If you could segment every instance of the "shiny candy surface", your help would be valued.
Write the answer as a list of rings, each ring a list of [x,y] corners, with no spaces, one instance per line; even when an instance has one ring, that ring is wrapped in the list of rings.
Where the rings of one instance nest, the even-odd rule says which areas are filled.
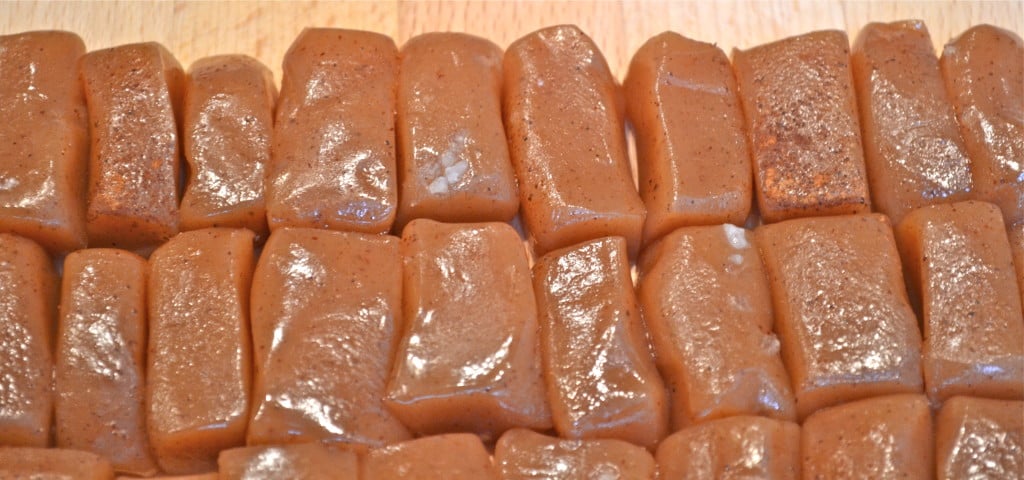
[[[444,473],[443,477],[447,480],[495,480],[499,478],[497,470],[493,465],[489,454],[478,436],[465,433],[456,433],[420,438],[373,450],[363,457],[361,480],[388,480],[392,479],[415,480],[436,480],[440,471]]]
[[[695,478],[740,479],[754,478],[783,480],[798,478],[800,473],[800,427],[795,423],[754,416],[737,416],[712,421],[685,428],[666,438],[658,447],[656,456],[660,478]]]
[[[611,439],[593,440],[567,440],[540,434],[526,429],[514,429],[504,433],[495,446],[494,459],[503,480],[537,480],[555,478],[567,480],[611,479],[622,480],[652,480],[656,472],[655,460],[646,449],[620,440]]]
[[[219,480],[263,480],[284,479],[307,480],[357,480],[359,472],[358,455],[351,451],[331,449],[317,443],[264,447],[248,447],[232,449],[221,452],[218,459]]]
[[[1021,454],[1024,449],[1024,401],[1013,401],[963,397],[953,397],[945,402],[936,417],[935,445],[937,468],[937,478],[944,480],[971,478],[1018,478],[1024,474],[1024,458]]]

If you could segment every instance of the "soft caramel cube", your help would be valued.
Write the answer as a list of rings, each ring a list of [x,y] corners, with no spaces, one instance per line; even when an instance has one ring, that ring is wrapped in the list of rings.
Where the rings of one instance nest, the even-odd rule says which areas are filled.
[[[960,203],[924,207],[908,214],[896,230],[911,290],[921,307],[924,340],[922,358],[925,385],[930,399],[937,404],[954,395],[967,395],[1024,400],[1024,319],[1011,251],[998,206],[983,202],[969,201]]]
[[[527,255],[518,233],[505,223],[445,224],[425,219],[412,221],[403,231],[402,248],[404,263],[403,295],[405,326],[385,400],[391,411],[415,432],[428,434],[463,431],[475,432],[488,439],[494,439],[506,429],[518,426],[540,429],[551,428],[551,414],[545,398],[537,340],[537,308],[532,289]]]
[[[887,219],[879,214],[798,219],[760,227],[757,231],[757,239],[771,284],[777,332],[781,341],[781,353],[794,388],[798,418],[802,419],[820,408],[871,396],[900,393],[914,393],[922,391],[921,362],[921,337],[916,318],[907,297],[895,241]]]
[[[522,428],[509,430],[498,441],[495,447],[494,459],[503,480],[531,480],[539,477],[572,480],[586,480],[596,478],[612,478],[622,480],[654,480],[657,469],[655,462],[650,452],[643,448],[624,441],[612,439],[578,440],[566,440],[541,434]]]
[[[666,32],[649,39],[634,55],[624,85],[628,115],[635,133],[640,193],[648,211],[644,229],[644,242],[648,243],[682,226],[707,225],[726,223],[742,224],[748,216],[752,201],[752,169],[736,82],[728,57],[715,45],[692,40],[673,32]]]
[[[35,479],[44,480],[109,480],[114,478],[114,470],[106,459],[95,454],[76,450],[32,448],[14,448],[0,447],[0,479],[7,480]]]
[[[261,480],[284,479],[319,480],[357,480],[359,472],[358,454],[351,451],[332,449],[318,443],[308,443],[295,445],[259,447],[245,447],[221,451],[218,458],[219,480]]]
[[[734,50],[733,62],[744,112],[754,168],[755,190],[760,214],[766,223],[797,217],[863,213],[869,212],[870,202],[856,101],[850,65],[848,37],[842,31],[819,31],[781,40],[744,51]]]
[[[797,479],[800,473],[800,426],[792,422],[752,416],[737,416],[716,420],[685,428],[667,437],[658,447],[656,455],[660,477],[666,479],[691,478],[728,478]]]
[[[434,480],[441,477],[447,480],[497,480],[499,476],[485,447],[478,436],[465,433],[450,434],[424,437],[395,444],[373,450],[364,457],[361,470],[361,480],[387,480],[399,478],[406,480]]]
[[[997,400],[967,397],[952,397],[943,404],[935,419],[935,449],[937,478],[941,480],[954,480],[968,478],[997,478],[1001,479],[1020,478],[1024,473],[1024,401]]]
[[[544,372],[555,428],[561,437],[573,439],[616,438],[652,449],[667,432],[668,403],[664,385],[655,366],[633,288],[625,239],[621,237],[606,237],[552,252],[537,260],[533,273],[539,311]]]

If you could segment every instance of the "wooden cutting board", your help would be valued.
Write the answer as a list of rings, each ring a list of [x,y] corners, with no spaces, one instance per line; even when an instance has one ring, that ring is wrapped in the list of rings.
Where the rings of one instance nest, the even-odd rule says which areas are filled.
[[[65,29],[81,34],[90,50],[132,42],[157,41],[166,45],[186,68],[196,59],[213,54],[244,53],[255,57],[272,68],[279,83],[281,58],[297,34],[306,26],[331,27],[371,30],[392,36],[399,45],[415,34],[433,31],[463,31],[489,38],[503,47],[526,33],[552,24],[575,23],[592,36],[603,50],[614,73],[621,79],[633,53],[647,38],[669,29],[698,40],[715,42],[727,52],[818,29],[845,29],[853,40],[861,27],[871,21],[890,21],[913,18],[925,20],[937,49],[950,39],[974,24],[989,23],[1024,34],[1024,1],[918,1],[686,0],[681,1],[647,0],[565,1],[358,1],[336,2],[296,1],[20,1],[0,0],[0,35],[40,29]]]

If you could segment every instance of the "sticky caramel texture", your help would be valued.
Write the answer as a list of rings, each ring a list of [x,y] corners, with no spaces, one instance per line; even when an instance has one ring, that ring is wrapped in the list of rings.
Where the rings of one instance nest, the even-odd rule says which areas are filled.
[[[506,134],[513,164],[519,182],[522,217],[539,254],[603,236],[617,235],[625,237],[633,254],[639,250],[645,209],[632,180],[616,83],[603,56],[591,39],[574,26],[554,26],[529,34],[510,45],[504,57],[504,87],[503,100]]]
[[[50,258],[42,247],[30,240],[13,235],[0,233],[0,331],[0,429],[0,446],[47,447],[50,441],[53,399],[51,384],[53,370],[52,342],[59,282]]]
[[[989,25],[979,25],[969,29],[945,46],[940,61],[940,65],[947,92],[951,100],[972,165],[976,198],[994,203],[999,206],[1007,223],[1024,221],[1024,42],[1018,34]]]
[[[406,480],[435,480],[440,472],[444,472],[444,478],[448,480],[495,480],[499,478],[497,469],[493,465],[489,454],[478,436],[465,433],[458,433],[419,438],[373,450],[364,457],[360,477],[364,480],[385,480],[399,478]]]
[[[329,448],[316,442],[305,444],[264,447],[250,447],[238,448],[222,451],[218,458],[219,480],[242,480],[283,478],[310,480],[357,479],[359,472],[358,455],[354,452]]]
[[[391,230],[397,208],[397,192],[394,121],[396,80],[398,68],[397,48],[391,38],[375,33],[349,30],[307,28],[298,37],[284,56],[281,93],[278,99],[266,195],[268,221],[271,229],[287,226],[380,233]]]
[[[176,114],[180,111],[184,74],[181,66],[163,46],[155,43],[139,43],[90,52],[80,61],[80,73],[88,107],[91,142],[86,220],[90,246],[110,246],[129,249],[154,246],[169,240],[179,229],[178,202],[180,151]]]
[[[717,46],[692,40],[672,32],[666,32],[649,39],[634,55],[624,86],[628,114],[636,139],[640,194],[648,211],[643,233],[645,244],[683,226],[706,225],[726,223],[743,224],[749,213],[752,202],[752,169],[736,82],[728,57]]]
[[[624,441],[612,439],[590,440],[569,440],[548,436],[525,429],[511,429],[502,436],[495,446],[494,461],[500,471],[502,480],[529,480],[539,478],[587,479],[594,478],[612,478],[624,480],[651,480],[655,478],[656,466],[653,456],[646,449]]]
[[[6,119],[0,126],[0,224],[0,231],[21,235],[36,241],[52,252],[58,253],[86,247],[85,208],[85,177],[88,154],[88,134],[86,105],[78,78],[77,61],[85,52],[85,46],[78,36],[70,32],[46,31],[0,36],[0,78],[4,79],[0,87],[0,118]]]
[[[253,265],[253,232],[243,229],[204,229],[179,234],[156,250],[151,256],[148,289],[149,342],[147,356],[147,426],[153,451],[162,470],[174,474],[190,474],[215,470],[219,451],[244,444],[251,389],[251,343],[249,331],[249,295]]]
[[[736,416],[695,425],[681,430],[669,436],[658,446],[656,454],[660,478],[737,478],[794,479],[800,477],[800,427],[795,423],[767,418],[750,416]]]
[[[819,408],[876,395],[922,392],[921,338],[917,320],[908,300],[895,240],[887,218],[879,214],[796,219],[760,227],[755,234],[771,285],[777,333],[781,342],[781,352],[795,393],[798,418],[802,419]]]
[[[865,213],[871,208],[857,108],[849,57],[849,42],[845,33],[838,31],[820,31],[789,38],[743,51],[734,50],[733,63],[743,107],[754,169],[755,189],[760,214],[766,223],[797,217]]]
[[[935,440],[936,478],[943,480],[953,480],[965,478],[1014,478],[1024,472],[1024,458],[1020,455],[1024,448],[1024,401],[997,400],[968,397],[952,397],[943,404],[935,419]]]
[[[539,259],[534,268],[534,284],[540,317],[542,354],[545,368],[544,372],[555,428],[561,437],[573,439],[616,438],[649,448],[653,447],[667,433],[668,405],[664,386],[654,363],[632,285],[625,238],[607,237],[552,252]]]
[[[1011,251],[998,206],[984,202],[969,201],[960,203],[924,207],[907,215],[896,231],[911,291],[920,307],[924,341],[922,361],[927,394],[937,404],[954,395],[967,395],[1011,399],[1024,399],[1024,319]]]
[[[151,476],[158,471],[151,453],[146,429],[144,400],[146,336],[146,284],[148,267],[145,259],[127,251],[115,249],[84,249],[68,255],[64,262],[56,356],[56,398],[55,409],[56,441],[57,447],[88,451],[102,455],[110,461],[118,472]]]
[[[1021,301],[1024,305],[1024,221],[1007,227],[1010,242],[1010,246],[1016,273],[1016,278],[1021,294]]]
[[[502,50],[492,42],[478,37],[457,33],[429,33],[412,38],[402,47],[400,73],[398,79],[396,128],[399,148],[400,188],[397,230],[414,218],[426,218],[449,222],[510,221],[519,208],[518,188],[510,160],[502,122],[501,103],[502,73]]]
[[[927,205],[964,200],[970,196],[973,189],[970,160],[959,132],[951,105],[946,94],[931,38],[925,25],[919,21],[905,21],[886,24],[873,22],[862,29],[856,41],[851,58],[859,106],[867,170],[869,174],[873,204],[876,211],[887,214],[895,225],[913,209]]]
[[[409,431],[383,406],[386,384],[400,335],[402,274],[398,240],[394,237],[300,228],[276,229],[265,246],[254,275],[251,306],[255,372],[254,411],[247,432],[248,444],[279,444],[317,441],[330,443],[343,442],[355,447],[374,447],[409,439]]]
[[[110,480],[114,478],[114,472],[109,462],[104,458],[95,454],[81,451],[60,449],[22,448],[0,448],[0,479],[59,479],[82,480]]]
[[[183,149],[189,172],[180,208],[182,231],[211,227],[249,228],[265,239],[268,232],[264,190],[266,165],[269,161],[276,90],[271,70],[254,59],[243,55],[223,55],[200,59],[192,64],[185,78],[182,127]]]

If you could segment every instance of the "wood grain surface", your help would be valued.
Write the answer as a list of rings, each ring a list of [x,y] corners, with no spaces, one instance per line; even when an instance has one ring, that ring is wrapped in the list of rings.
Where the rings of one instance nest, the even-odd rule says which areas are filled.
[[[699,0],[668,1],[650,0],[563,1],[332,1],[20,1],[0,0],[0,35],[40,29],[66,29],[82,35],[89,50],[142,41],[157,41],[166,45],[186,68],[195,60],[208,55],[231,53],[250,54],[271,67],[280,83],[280,62],[286,50],[302,28],[310,26],[371,30],[392,36],[400,46],[413,35],[433,31],[462,31],[486,37],[504,47],[517,38],[539,28],[554,24],[575,23],[590,35],[603,50],[614,73],[621,79],[633,52],[651,36],[669,29],[699,40],[715,42],[725,50],[750,47],[784,37],[820,29],[845,29],[853,40],[861,27],[870,22],[916,18],[926,22],[937,49],[968,27],[980,23],[990,23],[1019,33],[1024,32],[1024,1],[853,1],[747,0],[719,1]]]

